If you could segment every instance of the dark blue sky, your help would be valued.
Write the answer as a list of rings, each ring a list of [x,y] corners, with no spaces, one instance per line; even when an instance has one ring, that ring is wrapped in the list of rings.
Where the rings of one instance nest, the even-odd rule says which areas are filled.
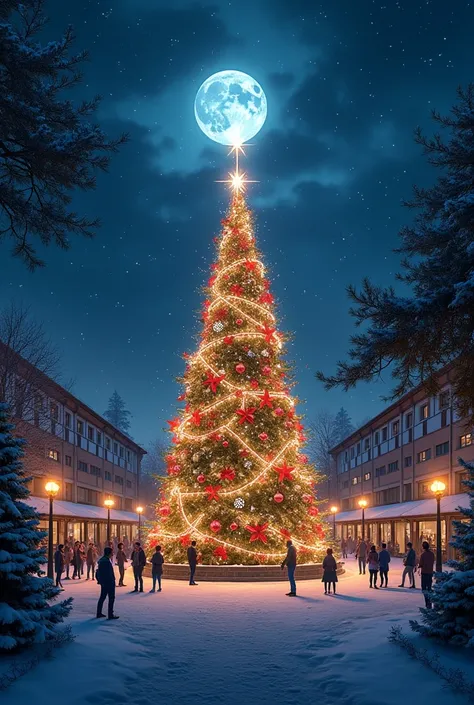
[[[201,298],[199,288],[207,278],[213,245],[228,198],[224,187],[213,180],[225,177],[229,167],[225,149],[209,141],[200,131],[193,116],[193,98],[202,81],[216,71],[233,68],[252,74],[262,85],[268,98],[268,120],[249,151],[245,166],[260,183],[250,188],[249,201],[255,210],[259,244],[270,267],[283,330],[295,333],[288,355],[296,362],[297,394],[307,402],[305,412],[309,418],[321,409],[345,406],[356,422],[381,410],[380,396],[390,388],[382,384],[359,387],[354,393],[324,392],[313,376],[316,369],[334,370],[335,361],[345,355],[352,326],[344,287],[368,275],[379,284],[393,283],[397,265],[397,232],[410,216],[400,201],[410,197],[412,184],[428,185],[435,176],[411,138],[418,123],[431,130],[430,109],[446,112],[455,100],[456,86],[472,80],[473,5],[466,2],[402,0],[383,3],[366,0],[239,0],[235,2],[194,3],[183,0],[112,0],[87,3],[51,1],[46,6],[51,19],[46,35],[53,40],[68,23],[76,27],[77,48],[91,51],[78,97],[104,96],[98,119],[111,136],[127,130],[132,139],[113,160],[109,174],[99,177],[95,193],[77,195],[74,206],[88,215],[98,215],[104,224],[93,241],[74,239],[70,252],[46,251],[48,267],[33,274],[9,258],[6,246],[0,248],[0,300],[16,299],[30,305],[62,349],[64,379],[75,378],[74,392],[101,413],[115,387],[133,413],[133,437],[143,444],[157,437],[174,410],[178,387],[174,378],[183,371],[182,351],[193,349]]]

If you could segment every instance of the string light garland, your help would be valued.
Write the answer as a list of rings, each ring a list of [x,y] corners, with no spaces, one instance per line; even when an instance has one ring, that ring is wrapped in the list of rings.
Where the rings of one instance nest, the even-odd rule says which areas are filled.
[[[203,563],[278,563],[286,553],[285,542],[289,537],[309,561],[322,558],[325,524],[320,515],[312,516],[305,496],[314,499],[314,488],[319,476],[300,450],[305,440],[300,416],[295,411],[296,400],[291,393],[290,368],[283,356],[285,336],[277,330],[274,301],[266,271],[256,247],[252,218],[243,196],[245,183],[251,183],[239,169],[238,156],[241,149],[235,148],[236,170],[228,182],[233,192],[230,208],[222,223],[221,237],[217,239],[217,261],[213,264],[202,315],[203,327],[199,347],[193,355],[185,354],[186,367],[182,380],[185,392],[179,397],[186,405],[176,419],[168,421],[173,444],[166,457],[168,475],[162,481],[157,506],[157,519],[147,538],[150,547],[159,542],[163,544],[167,562],[184,562],[190,540],[197,539]]]

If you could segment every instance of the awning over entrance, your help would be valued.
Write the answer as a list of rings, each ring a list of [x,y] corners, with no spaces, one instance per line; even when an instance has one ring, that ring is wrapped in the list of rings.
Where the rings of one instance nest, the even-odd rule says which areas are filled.
[[[419,500],[387,505],[366,508],[365,513],[365,521],[401,518],[405,518],[436,515],[436,498],[428,498],[430,499]],[[441,513],[446,514],[456,513],[459,507],[470,507],[470,501],[469,494],[464,493],[460,494],[446,496],[441,499]],[[336,522],[360,522],[361,518],[361,510],[357,509],[339,513],[336,516]]]
[[[53,508],[54,513],[54,517],[74,518],[93,521],[107,521],[107,509],[104,507],[100,507],[59,500],[55,500]],[[111,509],[111,520],[115,523],[128,522],[137,524],[138,520],[137,513]],[[39,514],[44,516],[49,514],[49,499],[31,496],[24,502],[35,508]]]

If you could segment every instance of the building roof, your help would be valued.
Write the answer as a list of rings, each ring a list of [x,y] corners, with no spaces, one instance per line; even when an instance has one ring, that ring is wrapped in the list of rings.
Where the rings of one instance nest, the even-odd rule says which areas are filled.
[[[406,502],[395,504],[370,507],[365,510],[365,521],[399,518],[406,518],[422,516],[436,516],[436,498],[426,499]],[[441,512],[445,514],[453,513],[457,512],[459,507],[469,507],[470,503],[470,499],[468,493],[460,493],[462,494],[450,495],[441,498]],[[352,522],[357,523],[361,522],[361,509],[357,509],[339,513],[336,516],[336,522]]]
[[[370,433],[377,424],[387,415],[391,414],[407,401],[412,399],[412,397],[422,391],[426,386],[426,381],[414,387],[405,394],[400,397],[393,403],[345,438],[329,451],[332,456],[339,450],[350,444],[351,439],[360,440],[366,433]],[[436,373],[438,378],[444,374],[448,374],[454,367],[454,363],[448,363]]]
[[[95,521],[107,521],[107,510],[106,508],[59,500],[55,500],[53,507],[55,517],[72,518]],[[22,502],[34,508],[42,515],[49,515],[49,498],[36,497],[31,496]],[[138,523],[138,515],[134,512],[111,509],[111,521],[115,523],[126,522]]]

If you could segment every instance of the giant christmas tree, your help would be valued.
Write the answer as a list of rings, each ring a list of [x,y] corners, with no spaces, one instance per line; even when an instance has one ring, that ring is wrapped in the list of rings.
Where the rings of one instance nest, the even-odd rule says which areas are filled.
[[[277,331],[273,297],[266,271],[256,246],[251,215],[242,192],[242,179],[238,174],[233,178],[234,194],[217,243],[217,256],[206,288],[201,339],[196,353],[186,356],[186,368],[182,381],[185,389],[178,399],[186,404],[178,417],[168,422],[172,436],[172,448],[166,457],[168,475],[163,481],[157,508],[157,522],[150,533],[150,544],[163,543],[167,562],[185,562],[187,547],[194,538],[198,541],[203,563],[253,564],[281,562],[286,552],[285,543],[290,537],[300,553],[300,560],[314,561],[321,557],[324,528],[315,499],[315,484],[318,478],[302,449],[307,439],[290,390],[290,367],[283,357],[284,336]]]

